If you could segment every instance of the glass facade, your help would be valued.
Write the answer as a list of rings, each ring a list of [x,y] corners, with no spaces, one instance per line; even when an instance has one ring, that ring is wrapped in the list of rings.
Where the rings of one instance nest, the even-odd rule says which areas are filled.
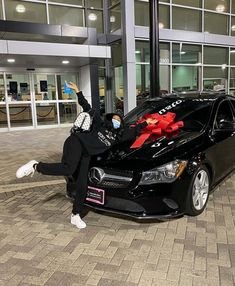
[[[172,92],[212,90],[223,90],[235,95],[235,45],[219,43],[218,39],[222,35],[225,40],[235,35],[235,0],[159,0],[159,29],[169,29],[169,31],[161,30],[160,35],[167,35],[160,42],[160,90],[162,94]],[[0,19],[27,22],[96,28],[97,33],[114,35],[98,35],[97,42],[106,40],[111,47],[111,60],[99,61],[99,92],[101,113],[107,112],[107,106],[119,112],[123,112],[124,102],[128,96],[133,96],[133,92],[126,94],[125,70],[123,66],[123,60],[126,56],[126,47],[122,45],[122,33],[126,31],[122,24],[122,16],[123,2],[119,0],[1,0],[0,4]],[[64,80],[77,82],[77,73],[25,72],[25,67],[19,72],[7,72],[2,68],[0,75],[0,125],[2,129],[22,126],[33,127],[48,125],[58,125],[72,122],[77,112],[76,95],[64,93]],[[132,44],[131,50],[135,49],[135,56],[136,64],[134,70],[132,62],[125,62],[126,66],[131,66],[136,84],[136,103],[139,104],[149,96],[150,88],[150,56],[148,36],[145,29],[140,27],[149,27],[149,5],[148,0],[133,0],[134,10],[129,12],[134,14],[135,33],[142,35],[135,39],[135,48]],[[198,33],[185,33],[186,39],[182,42],[175,37],[170,38],[172,30],[185,31]],[[75,37],[70,37],[67,42],[83,44],[82,40]],[[26,39],[22,33],[16,40],[30,40],[30,33]],[[46,41],[43,35],[36,35],[40,41]],[[52,38],[57,42],[61,39]],[[126,0],[128,5],[132,0]],[[196,42],[201,37],[200,43]],[[211,45],[211,41],[216,43]]]
[[[69,73],[59,74],[33,73],[10,73],[2,72],[0,75],[0,128],[30,127],[34,127],[46,125],[55,125],[68,123],[72,123],[77,113],[77,103],[76,94],[66,94],[64,91],[64,82],[67,81],[77,82],[77,75]]]
[[[41,3],[10,0],[6,0],[5,3],[6,19],[8,20],[17,21],[28,22],[43,23],[47,23],[46,5]]]

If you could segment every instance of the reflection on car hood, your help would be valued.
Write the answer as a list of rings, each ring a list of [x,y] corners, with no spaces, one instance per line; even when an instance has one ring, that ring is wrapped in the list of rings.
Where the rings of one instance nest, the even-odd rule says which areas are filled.
[[[139,148],[133,149],[130,148],[131,142],[120,144],[115,146],[107,152],[101,155],[97,156],[95,160],[99,165],[108,166],[122,166],[133,169],[139,168],[140,163],[143,169],[145,164],[149,165],[151,161],[156,163],[158,160],[162,162],[174,160],[174,158],[182,156],[187,158],[187,153],[197,146],[201,142],[200,138],[201,132],[187,132],[182,130],[178,132],[178,133],[168,137],[164,136],[154,140],[149,141],[144,144]]]

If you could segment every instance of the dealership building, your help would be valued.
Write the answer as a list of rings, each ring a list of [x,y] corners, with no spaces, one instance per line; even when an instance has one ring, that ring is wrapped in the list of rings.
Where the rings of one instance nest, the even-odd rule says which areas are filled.
[[[0,132],[20,130],[70,126],[79,110],[75,94],[64,93],[64,81],[71,81],[77,83],[93,106],[99,107],[103,112],[120,111],[127,113],[147,97],[150,89],[149,9],[148,0],[24,0],[1,0],[0,5],[0,111]],[[235,0],[160,0],[159,5],[160,70],[160,89],[162,93],[213,90],[235,94]]]

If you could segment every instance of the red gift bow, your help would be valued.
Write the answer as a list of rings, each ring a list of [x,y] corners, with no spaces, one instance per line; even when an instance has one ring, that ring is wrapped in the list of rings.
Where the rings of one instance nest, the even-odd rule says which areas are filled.
[[[184,125],[183,121],[174,122],[174,120],[176,116],[176,114],[171,112],[169,112],[161,116],[159,113],[150,114],[146,114],[136,122],[136,125],[141,123],[145,121],[149,118],[155,119],[159,120],[157,124],[150,124],[143,129],[141,131],[142,134],[137,138],[130,148],[138,148],[142,146],[147,139],[151,136],[158,136],[172,133],[176,132],[179,128],[183,127]]]

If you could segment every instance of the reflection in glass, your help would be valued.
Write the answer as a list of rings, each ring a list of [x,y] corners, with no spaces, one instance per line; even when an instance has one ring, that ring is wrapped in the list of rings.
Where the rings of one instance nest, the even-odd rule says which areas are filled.
[[[172,0],[172,4],[175,4],[187,6],[191,6],[201,8],[202,4],[202,0]]]
[[[113,68],[113,72],[114,76],[113,77],[112,92],[112,96],[113,110],[121,114],[123,113],[124,106],[123,105],[124,90],[123,81],[123,67],[121,66]]]
[[[9,20],[27,22],[43,23],[47,23],[46,10],[46,6],[45,4],[37,3],[33,3],[22,1],[8,0],[6,2],[5,0],[6,19]]]
[[[226,48],[205,46],[204,49],[204,64],[213,64],[220,65],[227,64],[228,62],[228,49]]]
[[[150,63],[150,48],[149,41],[138,41],[137,39],[136,44],[136,49],[135,53],[136,59],[137,64],[139,62],[144,63],[142,62]],[[164,63],[165,64],[170,62],[170,48],[169,43],[160,43],[160,63]]]
[[[0,2],[0,19],[3,19],[2,6],[2,2]]]
[[[201,11],[193,10],[184,8],[174,7],[173,8],[173,29],[185,30],[190,31],[194,31],[201,32]]]
[[[231,19],[231,36],[235,36],[235,17],[232,16]]]
[[[98,33],[103,33],[103,12],[101,11],[95,10],[91,9],[93,10],[87,10],[87,24],[86,26],[90,28],[96,28]]]
[[[58,3],[69,4],[82,6],[84,5],[84,1],[82,0],[48,0],[48,2],[56,2]]]
[[[49,12],[50,24],[70,25],[74,26],[78,26],[83,27],[84,25],[84,10],[82,9],[69,7],[57,6],[53,5],[49,5]]]
[[[135,1],[135,25],[142,26],[149,26],[149,3],[141,1]]]
[[[229,17],[226,15],[217,14],[208,12],[205,12],[205,32],[216,34],[228,35],[228,29]],[[216,22],[216,26],[215,24]]]
[[[231,13],[234,14],[235,14],[235,1],[233,0],[231,0],[232,8],[231,9]]]
[[[198,64],[202,62],[201,55],[201,46],[191,45],[184,44],[180,43],[182,44],[173,44],[172,47],[172,59],[173,63],[181,63],[194,64]]]
[[[35,98],[36,102],[38,100],[56,100],[56,95],[55,76],[53,75],[39,74],[35,74],[34,77],[34,82]]]
[[[40,125],[51,125],[56,124],[58,123],[57,110],[57,105],[54,103],[48,103],[44,102],[46,103],[37,103],[36,106],[37,124]]]
[[[230,71],[230,89],[229,93],[233,95],[234,97],[235,95],[235,68],[231,68]]]
[[[170,11],[169,6],[165,5],[159,5],[159,28],[162,29],[162,28],[169,29],[170,25]]]
[[[110,9],[110,31],[111,33],[121,29],[121,7],[119,3],[118,5],[117,5]]]
[[[86,0],[87,7],[92,8],[102,8],[103,6],[103,1],[101,0]]]
[[[230,71],[230,87],[235,88],[235,68],[231,68]]]
[[[230,52],[230,63],[231,65],[235,65],[235,49],[231,49]]]
[[[203,86],[204,90],[210,90],[221,91],[227,90],[227,68],[225,67],[204,67],[204,75]]]
[[[167,93],[171,92],[170,91],[170,70],[169,66],[160,66],[160,91],[162,94]]]
[[[5,92],[4,81],[3,74],[0,74],[0,102],[5,102]]]
[[[31,126],[32,124],[32,115],[31,104],[25,103],[21,103],[23,104],[14,104],[16,105],[10,104],[9,107],[10,119],[10,123],[11,127],[27,126]]]
[[[7,86],[8,102],[19,101],[31,101],[30,87],[29,80],[29,75],[27,74],[6,74]]]
[[[70,82],[77,83],[76,76],[77,75],[69,74],[65,74],[63,75],[58,75],[56,76],[57,80],[58,92],[58,99],[61,100],[65,100],[78,99],[74,91],[72,94],[68,94],[64,92],[64,85],[65,81]]]
[[[66,123],[72,123],[76,119],[77,113],[77,104],[72,102],[68,102],[66,103],[59,103],[59,107],[60,121],[61,124]]]
[[[4,105],[0,105],[0,128],[6,128],[8,127],[7,120],[7,115],[6,106]]]
[[[172,66],[172,87],[173,91],[179,92],[184,91],[193,91],[198,90],[198,81],[199,75],[198,77],[199,72],[199,68],[195,66]]]
[[[112,64],[114,66],[118,66],[122,65],[122,47],[120,42],[118,42],[111,45]]]
[[[204,3],[205,9],[214,10],[217,12],[222,13],[229,12],[230,8],[230,1],[228,0],[205,0],[205,5]]]

